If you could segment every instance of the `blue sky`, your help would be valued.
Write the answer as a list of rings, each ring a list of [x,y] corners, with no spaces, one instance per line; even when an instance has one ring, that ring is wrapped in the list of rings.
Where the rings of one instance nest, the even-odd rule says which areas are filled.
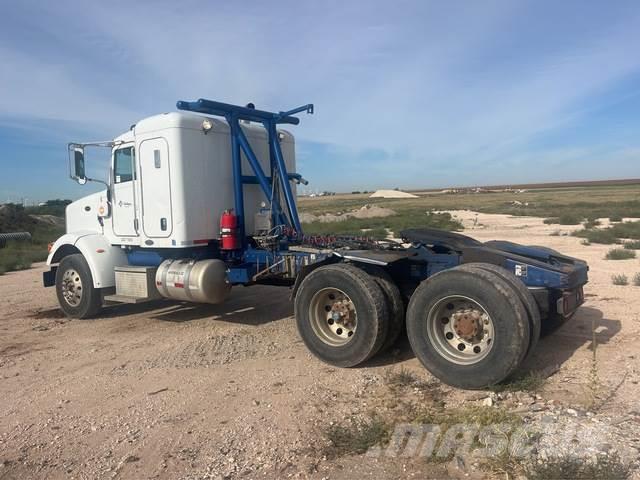
[[[640,6],[639,2],[541,1],[394,1],[153,2],[27,1],[4,3],[0,17],[0,199],[27,197],[36,200],[58,197],[78,197],[88,191],[67,179],[66,142],[111,139],[145,116],[175,109],[175,101],[202,97],[242,104],[253,101],[259,108],[281,110],[312,102],[317,110],[292,129],[298,141],[298,171],[311,181],[310,189],[346,191],[389,187],[412,188],[483,184],[640,177]]]

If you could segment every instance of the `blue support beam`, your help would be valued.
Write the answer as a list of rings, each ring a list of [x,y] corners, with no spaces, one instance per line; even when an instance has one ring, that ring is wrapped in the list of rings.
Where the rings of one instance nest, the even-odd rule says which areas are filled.
[[[260,163],[253,151],[241,127],[237,129],[235,136],[237,141],[255,174],[255,176],[265,196],[270,200],[272,187],[260,164]]]
[[[269,132],[269,139],[271,146],[270,150],[273,156],[281,182],[284,193],[285,199],[292,224],[295,231],[302,232],[301,226],[297,212],[297,208],[291,187],[291,186],[279,141],[275,124],[270,123],[265,125]]]
[[[313,104],[305,105],[289,111],[276,113],[214,101],[204,99],[200,99],[194,102],[177,101],[177,109],[192,111],[216,116],[227,117],[228,113],[232,113],[242,120],[257,122],[261,123],[265,121],[273,122],[277,124],[286,124],[299,125],[300,119],[291,115],[305,111],[308,113],[313,113]]]
[[[232,140],[231,142],[232,154],[232,167],[234,186],[234,200],[235,214],[237,218],[240,237],[243,250],[246,246],[244,203],[243,185],[242,178],[241,157],[240,148],[237,141],[234,140],[237,134],[236,131],[240,129],[238,122],[231,119],[228,123],[230,127]]]

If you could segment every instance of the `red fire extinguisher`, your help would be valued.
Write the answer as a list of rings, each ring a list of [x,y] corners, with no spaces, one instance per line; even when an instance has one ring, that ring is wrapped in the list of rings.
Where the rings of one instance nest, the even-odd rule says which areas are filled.
[[[232,210],[225,210],[220,219],[221,250],[235,250],[240,248],[240,243],[238,224],[238,217],[232,213]]]

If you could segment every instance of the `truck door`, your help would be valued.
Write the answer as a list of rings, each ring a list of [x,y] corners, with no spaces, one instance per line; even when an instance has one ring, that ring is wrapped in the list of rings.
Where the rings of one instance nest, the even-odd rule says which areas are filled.
[[[170,236],[173,228],[172,217],[172,207],[169,154],[168,144],[164,138],[153,138],[142,141],[139,147],[140,180],[142,201],[142,226],[144,234],[150,238],[166,238]]]
[[[115,235],[120,237],[137,236],[137,228],[134,183],[136,180],[135,157],[135,150],[133,146],[122,146],[113,151],[113,196],[112,200],[113,216],[113,230]]]

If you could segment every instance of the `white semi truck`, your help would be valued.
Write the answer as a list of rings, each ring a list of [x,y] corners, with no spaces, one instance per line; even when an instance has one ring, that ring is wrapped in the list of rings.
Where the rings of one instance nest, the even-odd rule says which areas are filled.
[[[295,147],[293,135],[277,126],[297,124],[299,112],[314,113],[312,104],[286,112],[271,112],[202,99],[194,102],[177,102],[179,111],[150,117],[136,123],[125,133],[108,142],[69,144],[70,177],[82,184],[90,181],[104,183],[105,189],[71,203],[66,210],[66,233],[52,245],[43,279],[45,286],[55,286],[60,306],[70,318],[95,317],[106,302],[138,303],[163,297],[178,301],[218,303],[226,299],[233,285],[271,284],[291,287],[298,330],[307,347],[324,362],[345,367],[358,365],[392,345],[405,328],[416,356],[432,373],[450,384],[468,388],[481,388],[507,378],[534,348],[541,331],[550,331],[572,315],[583,301],[582,286],[587,282],[587,264],[542,247],[529,247],[503,242],[481,243],[463,235],[427,229],[402,231],[403,242],[375,241],[364,237],[308,236],[303,233],[296,207],[296,184],[306,182],[295,170]],[[107,181],[87,178],[84,152],[89,148],[109,148],[112,157]]]

